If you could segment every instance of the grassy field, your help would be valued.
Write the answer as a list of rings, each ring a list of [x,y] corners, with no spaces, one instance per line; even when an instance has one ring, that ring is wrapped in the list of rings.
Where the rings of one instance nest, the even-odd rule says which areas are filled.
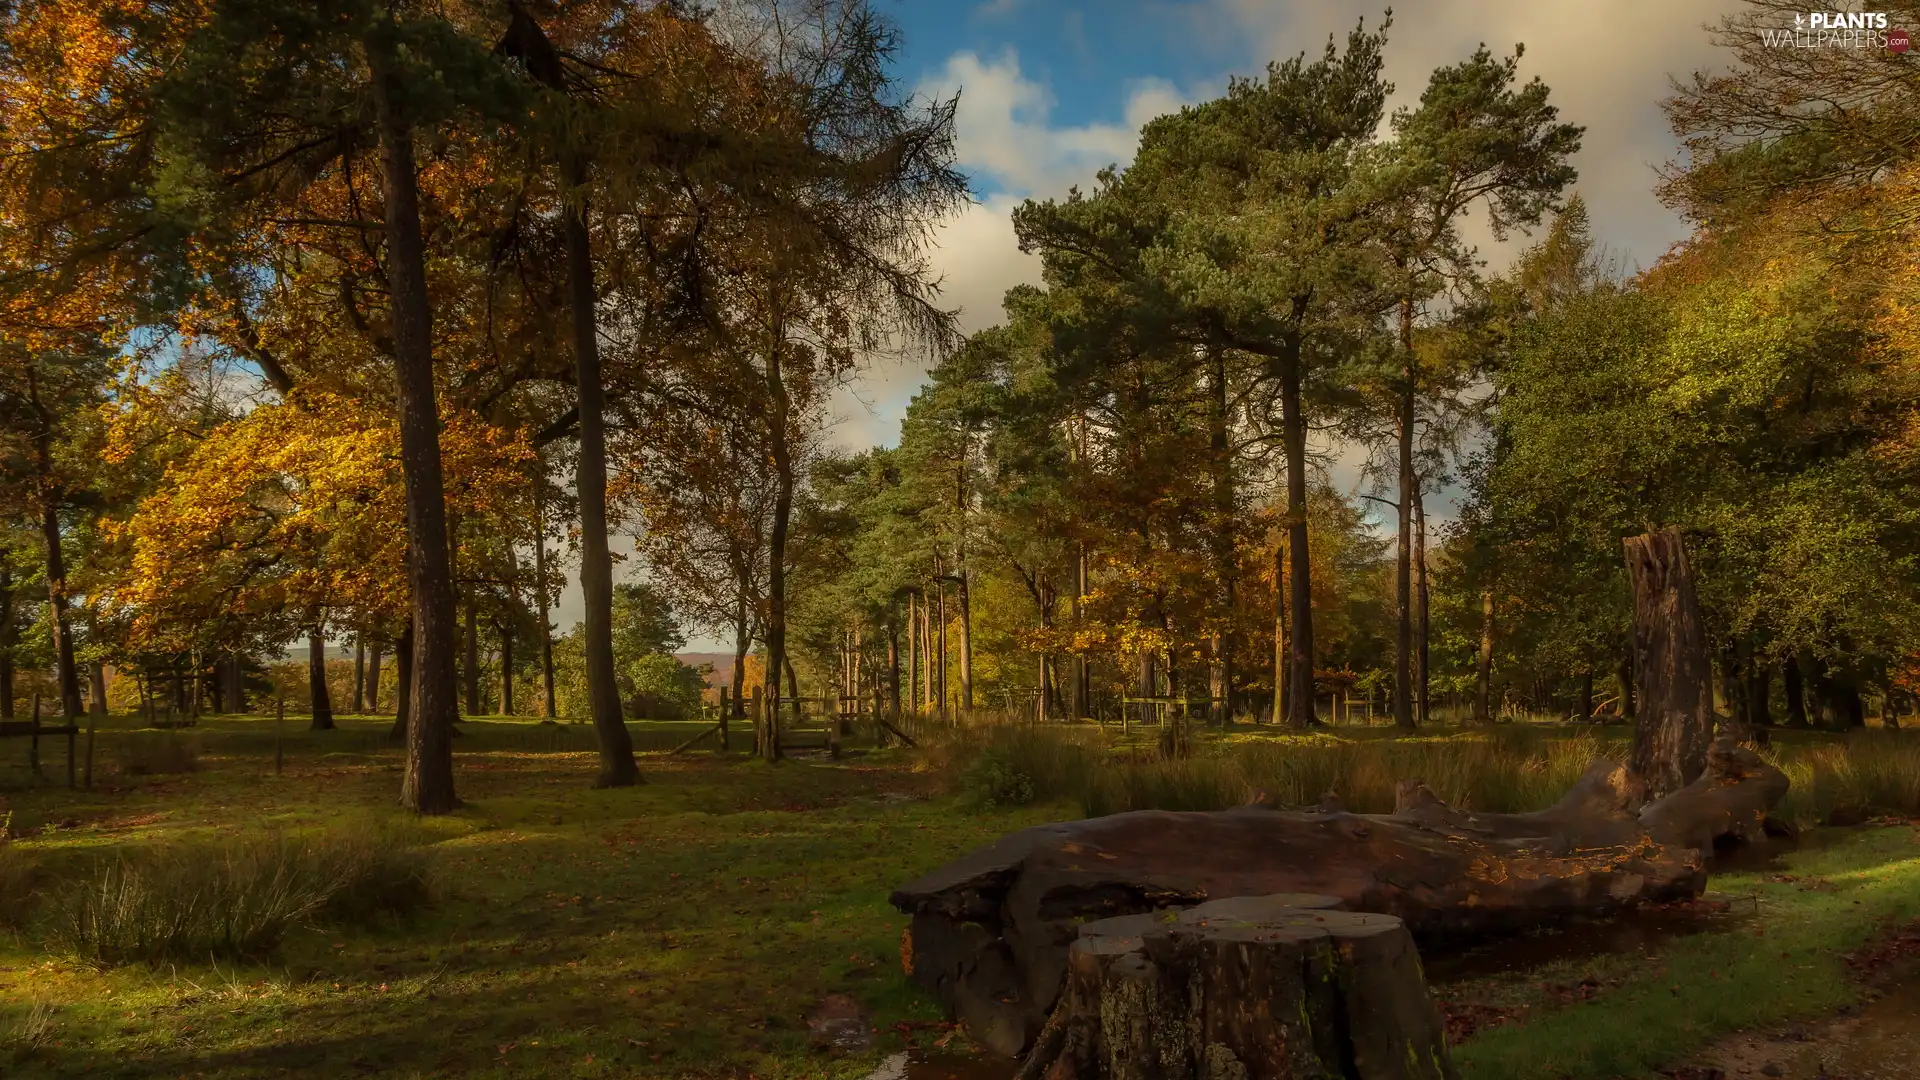
[[[861,1076],[883,1052],[944,1037],[936,1007],[904,985],[897,955],[902,920],[884,901],[890,886],[1010,830],[1094,808],[1239,801],[1251,785],[1316,796],[1328,784],[1365,810],[1394,772],[1427,775],[1444,795],[1482,804],[1541,802],[1611,735],[1552,732],[1391,740],[1378,731],[1294,739],[1249,730],[1204,742],[1194,760],[1156,763],[1141,744],[1109,745],[1091,730],[1040,738],[1004,730],[955,733],[930,750],[768,765],[705,751],[666,757],[697,725],[634,725],[647,784],[630,790],[591,791],[591,737],[582,730],[512,721],[467,721],[456,751],[463,810],[447,818],[411,823],[396,812],[399,754],[384,741],[385,721],[368,717],[323,734],[247,719],[210,721],[187,735],[132,731],[126,718],[102,728],[91,794],[26,777],[23,740],[0,741],[0,811],[16,839],[0,847],[0,1070],[11,1076],[674,1076],[779,1078]],[[1889,919],[1920,916],[1920,846],[1911,827],[1869,828],[1794,858],[1792,882],[1757,875],[1717,877],[1713,885],[1755,912],[1730,930],[1674,940],[1655,962],[1604,960],[1594,1002],[1560,1009],[1534,976],[1494,977],[1468,990],[1498,996],[1525,1022],[1485,1030],[1456,1050],[1468,1078],[1634,1075],[1730,1028],[1834,1007],[1851,993],[1838,956]],[[159,865],[189,865],[252,837],[377,836],[417,849],[431,865],[436,901],[409,915],[295,926],[267,959],[182,958],[102,967],[58,934],[79,884],[132,851]],[[1807,738],[1781,752],[1804,777],[1803,811],[1876,792],[1892,799],[1881,762],[1913,751],[1904,737],[1875,733],[1858,747]],[[882,1032],[872,1053],[847,1057],[809,1048],[803,1015],[827,994],[852,995]],[[195,771],[137,775],[171,757],[198,760]],[[65,775],[55,748],[42,748],[51,778]]]

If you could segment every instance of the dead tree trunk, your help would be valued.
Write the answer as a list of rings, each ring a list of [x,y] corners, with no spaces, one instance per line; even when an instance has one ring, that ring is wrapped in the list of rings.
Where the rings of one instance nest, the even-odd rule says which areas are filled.
[[[1623,540],[1634,600],[1633,633],[1638,715],[1630,765],[1646,780],[1649,797],[1660,797],[1690,784],[1703,770],[1714,724],[1711,688],[1711,669],[1690,569],[1682,537],[1676,529],[1668,528]]]
[[[1595,916],[1639,904],[1692,897],[1705,887],[1702,849],[1724,835],[1753,836],[1786,788],[1786,778],[1751,752],[1728,744],[1698,782],[1642,809],[1644,784],[1632,771],[1611,761],[1598,760],[1557,805],[1531,814],[1476,814],[1448,807],[1417,779],[1403,782],[1393,815],[1354,815],[1334,809],[1282,811],[1253,806],[1218,812],[1139,811],[1028,828],[957,860],[895,890],[890,902],[912,917],[902,954],[913,981],[946,1002],[980,1044],[1008,1056],[1023,1051],[1060,1000],[1072,948],[1084,923],[1112,916],[1179,908],[1225,898],[1301,893],[1335,897],[1346,909],[1394,916],[1415,934],[1431,938],[1510,932],[1576,915]]]
[[[1187,910],[1170,920],[1151,915],[1122,916],[1086,924],[1070,949],[1065,993],[1019,1074],[1022,1080],[1213,1080],[1231,1077],[1294,1080],[1340,1076],[1357,1080],[1450,1080],[1457,1075],[1449,1061],[1440,1017],[1427,991],[1414,943],[1398,918],[1330,910],[1331,897],[1280,895],[1215,901]]]

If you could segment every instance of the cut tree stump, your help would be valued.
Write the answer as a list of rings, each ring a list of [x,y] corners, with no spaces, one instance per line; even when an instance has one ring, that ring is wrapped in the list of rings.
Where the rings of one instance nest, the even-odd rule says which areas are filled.
[[[1417,780],[1403,783],[1395,815],[1356,815],[1339,810],[1285,811],[1253,806],[1218,812],[1139,811],[1028,828],[963,857],[895,890],[890,902],[912,917],[901,950],[909,977],[946,1003],[978,1044],[1003,1055],[1016,1056],[1029,1046],[1058,1002],[1081,925],[1110,917],[1180,908],[1228,898],[1304,893],[1333,898],[1346,910],[1396,916],[1414,936],[1428,940],[1507,934],[1574,916],[1598,916],[1639,904],[1691,898],[1705,889],[1704,852],[1722,835],[1749,836],[1786,790],[1786,778],[1750,752],[1728,747],[1699,782],[1643,809],[1643,784],[1629,768],[1598,760],[1556,806],[1532,814],[1478,814],[1449,807]]]
[[[1216,901],[1178,912],[1121,916],[1086,924],[1069,950],[1065,993],[1018,1074],[1025,1080],[1449,1080],[1456,1076],[1447,1055],[1441,1019],[1429,995],[1413,940],[1399,919],[1389,916],[1328,910],[1334,898],[1281,895]]]

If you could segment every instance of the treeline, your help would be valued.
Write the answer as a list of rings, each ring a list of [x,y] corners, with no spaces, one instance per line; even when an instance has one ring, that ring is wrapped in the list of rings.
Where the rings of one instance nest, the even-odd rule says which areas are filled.
[[[360,639],[398,667],[396,734],[408,744],[401,802],[429,814],[453,807],[452,723],[508,688],[481,675],[542,667],[564,563],[578,566],[586,618],[553,663],[563,696],[571,656],[600,745],[600,786],[639,780],[621,705],[638,687],[620,665],[611,538],[639,508],[690,500],[698,532],[750,538],[749,555],[708,585],[752,604],[752,630],[778,661],[785,647],[792,513],[825,399],[866,349],[941,346],[953,336],[920,247],[966,192],[952,161],[952,102],[912,99],[890,77],[897,32],[861,0],[753,0],[721,5],[330,2],[292,5],[241,0],[114,3],[87,10],[27,0],[0,13],[0,403],[6,464],[0,657],[53,672],[59,710],[78,713],[83,674],[104,664],[169,681],[178,673],[196,700],[285,646],[307,646],[315,726],[329,723],[324,641]],[[750,525],[706,509],[744,489],[757,501]]]
[[[1720,709],[1753,722],[1860,726],[1871,709],[1896,723],[1918,690],[1920,368],[1914,363],[1916,143],[1901,123],[1920,85],[1902,57],[1854,50],[1765,50],[1753,30],[1786,9],[1761,2],[1721,27],[1732,70],[1686,84],[1665,106],[1689,153],[1659,189],[1695,232],[1649,270],[1628,276],[1594,236],[1567,163],[1580,134],[1555,116],[1546,88],[1485,51],[1435,72],[1419,100],[1381,125],[1383,35],[1358,31],[1314,61],[1296,60],[1144,128],[1135,162],[1065,201],[1024,204],[1014,215],[1021,245],[1043,257],[1044,285],[1008,294],[1003,324],[969,339],[914,401],[899,444],[827,469],[816,491],[839,553],[807,605],[817,649],[859,639],[875,680],[890,681],[897,654],[927,655],[926,610],[952,616],[953,706],[1044,702],[1044,715],[1113,715],[1125,698],[1185,698],[1213,712],[1310,724],[1336,701],[1378,701],[1408,727],[1443,714],[1486,722],[1515,711],[1598,718],[1633,713],[1625,536],[1676,525],[1686,537],[1715,657]],[[1505,274],[1488,275],[1461,233],[1469,217],[1494,234],[1546,224]],[[1359,491],[1336,492],[1326,469],[1336,453],[1364,461]],[[1429,524],[1428,506],[1442,488],[1464,495],[1456,521]]]

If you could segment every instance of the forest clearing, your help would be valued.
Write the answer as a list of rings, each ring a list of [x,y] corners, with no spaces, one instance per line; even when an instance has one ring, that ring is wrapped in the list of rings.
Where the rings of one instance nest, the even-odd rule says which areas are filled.
[[[941,750],[890,750],[761,766],[739,753],[664,754],[693,724],[634,725],[650,783],[627,790],[590,792],[577,781],[593,764],[583,731],[479,718],[464,723],[459,760],[469,806],[427,821],[375,809],[399,764],[380,718],[343,718],[336,732],[287,731],[277,776],[271,719],[234,717],[183,732],[148,732],[119,717],[100,726],[94,793],[49,784],[11,795],[13,841],[0,849],[0,872],[12,888],[34,880],[35,909],[10,908],[0,959],[1,1031],[12,1077],[329,1075],[861,1077],[899,1049],[918,1048],[927,1076],[1011,1076],[972,1054],[932,1000],[907,984],[898,961],[905,918],[886,904],[886,890],[929,866],[1020,826],[1084,812],[1085,748],[1115,757],[1127,808],[1215,809],[1243,800],[1246,783],[1342,786],[1367,810],[1391,807],[1390,775],[1416,767],[1457,800],[1496,809],[1532,809],[1560,789],[1595,747],[1617,746],[1621,731],[1438,732],[1403,741],[1385,727],[1300,737],[1243,725],[1172,769],[1111,733],[995,727],[928,740]],[[1872,731],[1849,737],[1785,737],[1776,751],[1800,793],[1785,810],[1800,821],[1868,820],[1712,878],[1700,910],[1598,923],[1428,958],[1462,1077],[1623,1077],[1677,1064],[1724,1033],[1817,1021],[1876,992],[1847,957],[1920,920],[1920,798],[1912,737]],[[379,836],[417,855],[431,878],[431,902],[353,924],[290,925],[269,963],[220,953],[101,968],[58,940],[59,912],[100,859],[228,849],[277,837],[296,844]],[[871,1029],[871,1048],[837,1051],[810,1034],[807,1019],[829,995],[850,995]],[[145,740],[189,743],[194,771],[140,775]],[[1772,1059],[1789,1064],[1801,1045],[1783,1042]],[[10,784],[24,771],[17,754],[3,762]],[[28,1036],[41,1008],[51,1008],[43,1034]],[[1014,775],[1033,778],[1023,793],[1004,790]]]
[[[883,1080],[1838,1080],[1910,1075],[1920,1055],[1920,141],[1919,9],[1807,13],[1792,0],[1675,0],[1622,19],[1570,0],[1437,1],[1407,12],[1240,0],[302,0],[0,0],[0,1072],[9,1077],[582,1076]]]

